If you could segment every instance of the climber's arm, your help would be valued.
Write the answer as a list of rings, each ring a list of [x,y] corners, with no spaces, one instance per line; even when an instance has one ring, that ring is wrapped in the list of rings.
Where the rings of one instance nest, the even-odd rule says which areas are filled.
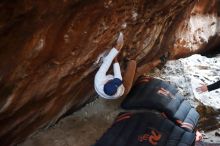
[[[212,84],[207,86],[208,91],[210,91],[220,88],[220,80]]]

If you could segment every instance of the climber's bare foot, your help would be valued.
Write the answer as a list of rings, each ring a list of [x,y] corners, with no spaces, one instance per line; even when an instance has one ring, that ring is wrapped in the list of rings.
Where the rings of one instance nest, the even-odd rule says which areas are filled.
[[[122,31],[121,33],[120,31],[119,36],[117,40],[115,48],[119,51],[121,50],[124,44],[124,39]]]
[[[170,54],[169,52],[165,52],[165,54],[160,57],[161,64],[162,62],[164,65],[169,58]]]

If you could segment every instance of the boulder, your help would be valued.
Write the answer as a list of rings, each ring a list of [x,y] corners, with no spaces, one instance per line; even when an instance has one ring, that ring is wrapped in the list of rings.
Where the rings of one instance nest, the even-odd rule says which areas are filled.
[[[55,123],[61,117],[66,113],[70,113],[77,109],[89,101],[92,100],[95,94],[93,87],[93,80],[95,72],[98,66],[94,63],[99,55],[108,50],[113,46],[119,32],[122,31],[125,36],[125,45],[119,59],[124,71],[125,65],[124,61],[127,57],[137,60],[139,67],[144,64],[148,64],[154,59],[158,58],[167,51],[171,52],[171,58],[187,55],[203,50],[211,38],[217,35],[217,30],[213,30],[217,23],[217,4],[215,0],[205,5],[208,0],[195,1],[193,0],[159,0],[155,1],[149,0],[122,0],[118,1],[106,0],[2,0],[0,2],[0,105],[0,145],[14,145],[24,139],[38,129]],[[208,22],[197,24],[197,18]],[[181,36],[186,36],[187,40],[181,39]],[[203,31],[209,35],[204,37]],[[194,33],[197,33],[194,40]]]

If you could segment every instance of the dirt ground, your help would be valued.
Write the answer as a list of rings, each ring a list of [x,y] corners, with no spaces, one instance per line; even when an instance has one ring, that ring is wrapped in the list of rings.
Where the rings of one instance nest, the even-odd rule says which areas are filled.
[[[88,104],[83,108],[74,114],[63,119],[56,125],[47,129],[43,129],[39,131],[18,146],[90,146],[96,142],[107,129],[109,127],[110,127],[114,119],[118,113],[124,111],[119,107],[121,100],[106,100],[101,98],[97,98],[94,102]],[[220,142],[220,137],[215,136],[216,131],[220,132],[220,129],[204,134],[204,140],[208,142]]]
[[[119,107],[120,100],[106,100],[101,98],[97,98],[94,102],[90,103],[80,110],[72,115],[62,119],[59,123],[54,126],[47,129],[43,129],[39,131],[33,135],[23,143],[19,144],[19,146],[90,146],[95,143],[98,138],[106,131],[108,127],[110,127],[114,119],[120,111],[124,111]]]

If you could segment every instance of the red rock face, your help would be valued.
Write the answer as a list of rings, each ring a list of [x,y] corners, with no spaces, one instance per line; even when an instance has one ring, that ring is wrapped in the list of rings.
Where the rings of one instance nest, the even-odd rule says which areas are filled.
[[[220,5],[218,3],[220,2],[216,1],[200,0],[196,2],[196,3],[192,10],[189,14],[189,18],[183,21],[182,20],[174,36],[175,36],[174,43],[171,48],[173,55],[176,58],[187,56],[193,53],[199,53],[207,51],[214,48],[215,46],[219,44],[220,39],[219,18],[218,14],[219,16],[218,10]]]
[[[94,63],[99,55],[112,47],[120,30],[125,34],[125,46],[121,55],[121,64],[126,57],[135,59],[143,64],[149,63],[153,59],[157,58],[169,49],[173,57],[180,56],[184,53],[188,54],[196,52],[189,47],[182,47],[183,41],[178,38],[180,34],[188,33],[189,30],[184,26],[188,23],[192,15],[191,13],[196,1],[192,0],[138,0],[71,0],[1,0],[0,5],[0,113],[0,145],[14,145],[22,140],[39,128],[53,123],[65,113],[70,110],[75,110],[90,100],[94,94],[93,81],[95,71],[98,67]],[[214,8],[215,4],[215,0],[213,2],[202,7],[195,9],[196,13]],[[201,45],[195,47],[196,51],[208,42],[201,42]],[[216,16],[216,11],[208,11],[211,16]]]

